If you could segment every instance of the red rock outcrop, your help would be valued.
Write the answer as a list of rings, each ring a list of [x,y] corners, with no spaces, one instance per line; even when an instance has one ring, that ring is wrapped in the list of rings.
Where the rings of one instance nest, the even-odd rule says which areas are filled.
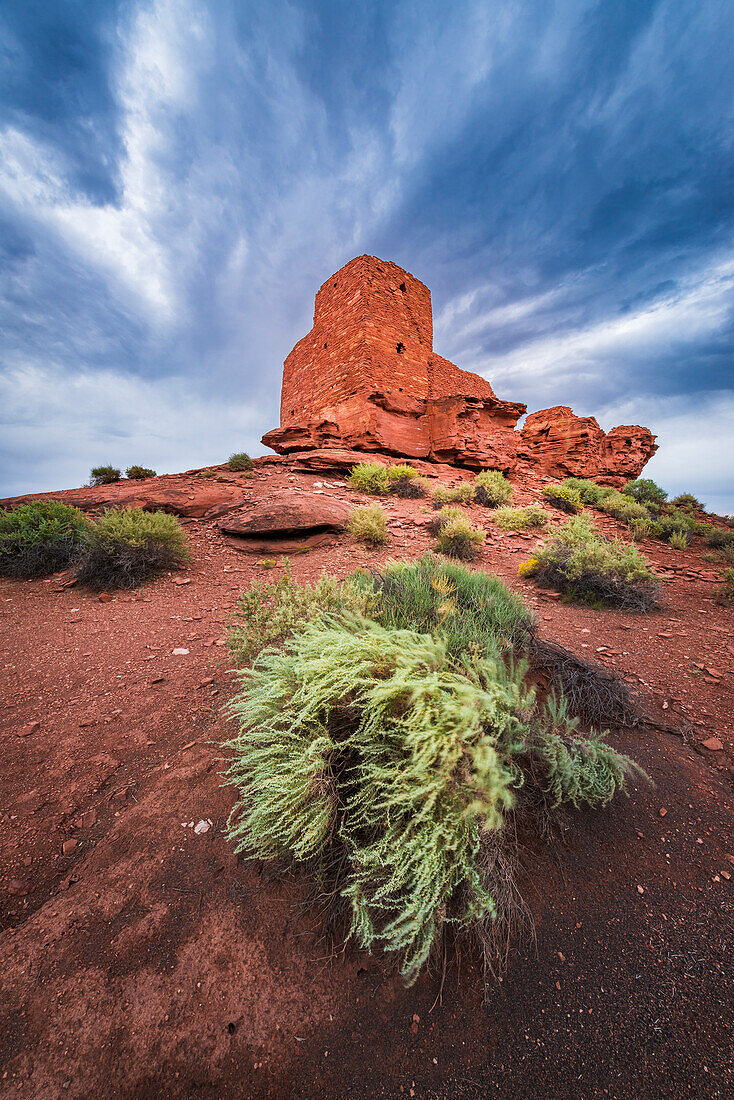
[[[283,552],[296,550],[305,546],[319,546],[329,542],[346,527],[350,513],[349,505],[324,494],[285,490],[274,492],[266,499],[220,522],[220,529],[234,548],[248,552],[278,551]]]
[[[353,260],[323,284],[316,297],[313,329],[295,347],[285,361],[281,403],[281,427],[264,435],[263,442],[281,453],[333,446],[459,463],[475,467],[490,466],[509,470],[514,466],[517,442],[514,427],[526,406],[499,400],[486,379],[462,370],[432,351],[432,301],[427,287],[397,265],[364,255]]]
[[[619,426],[605,434],[594,417],[578,417],[569,406],[557,406],[529,414],[519,435],[518,458],[527,462],[549,477],[560,478],[571,476],[596,479],[609,484],[620,485],[636,477],[657,449],[655,438],[648,429],[638,426]]]
[[[511,473],[519,458],[551,476],[599,476],[615,483],[637,476],[656,449],[655,438],[645,427],[617,427],[606,435],[593,417],[577,417],[569,407],[560,406],[530,415],[521,433],[514,429],[527,406],[499,399],[485,378],[462,370],[433,351],[432,307],[429,288],[396,264],[365,255],[353,259],[323,284],[316,295],[313,327],[285,359],[281,403],[281,426],[263,436],[262,443],[282,454],[320,450],[376,452],[476,468],[495,468]]]

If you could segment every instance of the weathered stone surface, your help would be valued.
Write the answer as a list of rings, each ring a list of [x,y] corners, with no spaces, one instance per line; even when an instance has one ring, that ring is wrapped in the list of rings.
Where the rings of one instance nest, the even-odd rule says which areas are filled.
[[[637,476],[656,449],[655,438],[645,427],[617,427],[606,435],[593,417],[577,417],[568,406],[559,406],[530,415],[522,432],[514,429],[526,405],[500,400],[484,377],[460,369],[433,351],[432,307],[429,288],[395,264],[363,255],[348,263],[322,285],[316,296],[313,328],[292,350],[284,364],[280,426],[263,436],[263,443],[282,454],[307,451],[372,452],[478,468],[515,469],[518,459],[551,476],[595,476],[616,484]]]
[[[401,462],[400,456],[387,455],[383,452],[368,452],[335,447],[326,447],[309,450],[288,452],[286,456],[274,455],[264,456],[256,461],[262,465],[281,465],[286,459],[295,469],[319,472],[335,472],[346,473],[359,463],[380,461],[389,466]],[[456,467],[446,463],[432,462],[411,458],[410,465],[420,474],[424,476],[455,480],[460,472]]]
[[[92,486],[49,494],[35,494],[12,498],[1,502],[3,506],[15,507],[35,499],[45,499],[51,496],[84,511],[96,512],[108,507],[141,508],[150,511],[161,510],[185,518],[212,518],[241,506],[246,498],[241,488],[237,484],[213,485],[203,482],[176,485],[161,479],[152,479],[142,484],[132,481],[122,481],[108,485]]]
[[[324,494],[283,490],[272,493],[269,498],[220,522],[219,527],[235,548],[248,552],[279,551],[291,551],[301,547],[322,545],[332,540],[347,524],[351,510],[349,505]]]
[[[530,463],[549,477],[577,476],[591,478],[618,485],[636,477],[657,448],[655,438],[647,428],[636,426],[620,426],[605,434],[594,417],[578,417],[569,406],[555,406],[529,415],[520,434],[518,457]]]
[[[516,446],[515,425],[526,406],[498,400],[487,380],[461,369],[433,352],[431,297],[427,287],[397,265],[363,255],[351,261],[324,284],[317,293],[313,329],[295,347],[285,361],[281,405],[281,426],[263,437],[264,444],[282,453],[329,447],[385,452],[400,456],[457,462],[476,467],[492,465],[509,470],[514,465]]]

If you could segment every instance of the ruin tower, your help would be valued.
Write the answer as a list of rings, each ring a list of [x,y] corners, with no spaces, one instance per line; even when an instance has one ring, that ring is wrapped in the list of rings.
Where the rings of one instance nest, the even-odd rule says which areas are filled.
[[[316,295],[313,327],[285,359],[281,403],[281,425],[263,437],[263,443],[282,453],[333,446],[460,463],[478,468],[489,466],[510,470],[514,464],[518,438],[513,430],[526,405],[499,400],[486,380],[457,366],[433,352],[432,298],[427,287],[398,265],[367,255],[352,260],[324,283]]]
[[[364,255],[350,261],[323,284],[316,295],[313,328],[291,351],[284,363],[280,427],[267,433],[261,442],[282,454],[337,447],[509,472],[519,463],[551,477],[563,477],[570,473],[620,485],[638,475],[657,447],[651,431],[635,425],[616,428],[605,434],[593,417],[578,417],[568,406],[557,406],[529,415],[521,433],[514,428],[527,407],[522,403],[500,400],[484,377],[463,370],[434,352],[431,295],[427,287],[395,263]]]

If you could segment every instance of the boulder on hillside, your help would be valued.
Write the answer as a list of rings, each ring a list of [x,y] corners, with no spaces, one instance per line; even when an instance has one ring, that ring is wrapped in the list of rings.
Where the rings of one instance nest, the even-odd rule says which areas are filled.
[[[245,552],[290,552],[323,545],[333,540],[347,525],[351,509],[349,505],[324,494],[286,490],[272,492],[269,498],[224,519],[218,526],[232,547]]]

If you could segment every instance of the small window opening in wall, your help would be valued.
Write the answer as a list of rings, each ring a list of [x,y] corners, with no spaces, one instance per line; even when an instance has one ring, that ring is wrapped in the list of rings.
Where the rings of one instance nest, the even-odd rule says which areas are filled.
[[[324,349],[327,349],[328,345],[326,341],[324,344]]]
[[[293,409],[290,411],[290,415],[293,416],[295,415],[295,410]]]
[[[399,354],[400,353],[404,352],[405,348],[405,346],[402,342],[398,342],[396,346],[396,350]]]
[[[405,292],[407,291],[406,283],[402,282],[399,287],[400,291]]]

